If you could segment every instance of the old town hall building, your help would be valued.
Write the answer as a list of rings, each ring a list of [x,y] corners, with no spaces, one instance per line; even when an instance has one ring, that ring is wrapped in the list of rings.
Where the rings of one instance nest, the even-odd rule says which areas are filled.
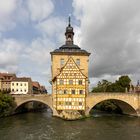
[[[74,114],[83,114],[81,113],[85,111],[86,103],[85,99],[88,93],[89,82],[88,75],[88,67],[89,57],[90,53],[89,53],[85,50],[82,49],[78,46],[74,44],[74,32],[70,22],[70,16],[69,18],[69,23],[67,27],[66,26],[66,30],[65,34],[66,40],[65,44],[50,53],[51,55],[51,59],[52,63],[51,67],[52,73],[52,88],[53,102],[53,106],[57,111],[60,115],[62,112],[63,116],[68,116]]]

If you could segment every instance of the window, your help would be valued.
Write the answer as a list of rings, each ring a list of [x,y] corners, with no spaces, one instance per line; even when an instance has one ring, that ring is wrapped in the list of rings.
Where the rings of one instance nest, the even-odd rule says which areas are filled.
[[[83,90],[79,90],[79,94],[83,94]]]
[[[59,90],[59,94],[63,94],[63,91],[61,90]]]
[[[22,92],[22,88],[20,91]]]
[[[69,80],[69,85],[73,85],[73,80]]]
[[[79,102],[79,106],[82,106],[82,102]]]
[[[26,92],[26,88],[24,91]]]
[[[14,83],[11,84],[14,86]]]
[[[79,80],[78,83],[80,85],[82,85],[82,80]]]
[[[18,86],[18,83],[15,84]]]
[[[72,39],[71,35],[68,35],[68,39],[66,40],[71,41]]]
[[[64,90],[64,94],[67,94],[67,90]]]
[[[58,102],[60,106],[61,104],[62,106],[62,102]]]
[[[26,86],[26,83],[23,85]]]
[[[70,103],[69,101],[69,105],[72,105],[71,101]]]
[[[76,59],[76,63],[79,67],[80,65],[80,59]]]
[[[63,66],[64,64],[64,59],[62,57],[60,61],[60,66]]]
[[[72,105],[72,103],[70,102],[65,102],[65,105]]]
[[[68,102],[65,102],[65,105],[68,105]]]
[[[64,80],[60,80],[60,85],[63,85],[64,84]]]
[[[71,90],[71,93],[74,94],[75,94],[75,90]]]
[[[12,89],[12,92],[14,92],[14,89]]]
[[[19,85],[22,86],[22,83]]]
[[[18,91],[18,90],[19,89],[15,90]]]

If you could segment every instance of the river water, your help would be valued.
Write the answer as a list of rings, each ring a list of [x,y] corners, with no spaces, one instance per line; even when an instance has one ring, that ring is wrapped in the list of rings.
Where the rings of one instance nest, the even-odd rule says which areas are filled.
[[[61,119],[54,117],[51,116],[50,112],[44,111],[42,112],[28,113],[22,114],[0,119],[0,140],[140,140],[140,118],[128,116],[114,115],[106,115],[98,113],[99,114],[96,113],[90,118],[85,119],[76,121],[65,121]]]

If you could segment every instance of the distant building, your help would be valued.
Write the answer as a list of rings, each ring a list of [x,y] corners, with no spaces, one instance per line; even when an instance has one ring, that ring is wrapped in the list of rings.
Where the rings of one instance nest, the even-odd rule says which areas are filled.
[[[31,78],[26,77],[22,77],[20,78],[16,78],[12,80],[11,85],[11,94],[32,94],[33,93],[32,88],[32,82]]]
[[[33,94],[43,94],[47,93],[47,91],[45,87],[46,86],[42,86],[38,83],[40,82],[34,81],[32,82]]]
[[[135,88],[135,92],[138,93],[140,93],[140,86],[139,79]]]
[[[11,73],[0,73],[0,90],[3,91],[8,91],[8,93],[11,89],[11,81],[16,78],[16,75]]]
[[[48,93],[46,88],[44,87],[46,86],[42,86],[40,87],[41,89],[41,94],[47,94]]]
[[[32,84],[33,94],[40,94],[41,90],[40,92],[40,86],[39,82],[35,81],[33,81]]]
[[[138,79],[137,84],[136,86],[132,85],[132,83],[130,83],[130,87],[129,92],[132,93],[140,93],[140,84]]]

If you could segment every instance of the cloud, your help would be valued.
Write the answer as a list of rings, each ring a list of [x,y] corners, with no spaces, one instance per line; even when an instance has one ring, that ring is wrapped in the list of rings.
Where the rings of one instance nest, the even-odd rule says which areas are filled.
[[[27,0],[27,3],[30,14],[31,20],[36,21],[40,21],[45,19],[46,18],[53,12],[54,6],[51,0]]]
[[[18,71],[18,66],[20,54],[21,48],[22,50],[22,45],[20,43],[13,39],[1,39],[0,42],[1,46],[0,44],[0,71],[16,72]]]
[[[0,31],[4,31],[12,28],[16,25],[15,24],[12,20],[13,16],[12,18],[14,11],[15,13],[16,7],[17,9],[17,4],[18,4],[17,0],[3,0],[5,1],[1,0],[0,1]]]
[[[20,70],[19,75],[22,76],[27,76],[32,77],[32,80],[39,81],[41,83],[46,85],[47,87],[50,86],[49,81],[51,78],[51,57],[50,52],[56,47],[55,43],[51,42],[48,38],[38,37],[40,38],[36,38],[33,40],[28,44],[24,45],[29,47],[25,47],[20,61],[21,65],[20,66]]]
[[[64,35],[66,26],[66,22],[63,17],[55,17],[51,16],[53,17],[49,18],[48,19],[41,22],[36,25],[36,28],[40,31],[43,36],[47,36],[51,39],[49,40],[55,39],[53,40],[57,40],[56,43],[57,41],[62,43],[63,41],[64,43],[64,37],[65,39]]]
[[[49,53],[54,47],[55,46],[53,42],[51,42],[46,38],[36,38],[36,39],[32,41],[29,48],[26,48],[25,52],[26,56],[30,60],[38,65],[42,65],[43,66],[48,64],[49,62],[50,64],[50,53]]]
[[[86,0],[88,1],[80,0],[73,0],[74,14],[77,19],[81,21],[81,47],[89,50],[92,54],[90,58],[89,74],[91,78],[93,77],[100,78],[105,76],[103,75],[109,75],[114,76],[126,74],[133,75],[139,75],[137,78],[140,78],[139,70],[140,72],[140,54],[139,56],[140,48],[140,11],[139,4],[140,6],[140,1],[135,0],[131,1],[125,0],[105,0],[107,1],[101,0]],[[92,63],[91,60],[95,60]]]

